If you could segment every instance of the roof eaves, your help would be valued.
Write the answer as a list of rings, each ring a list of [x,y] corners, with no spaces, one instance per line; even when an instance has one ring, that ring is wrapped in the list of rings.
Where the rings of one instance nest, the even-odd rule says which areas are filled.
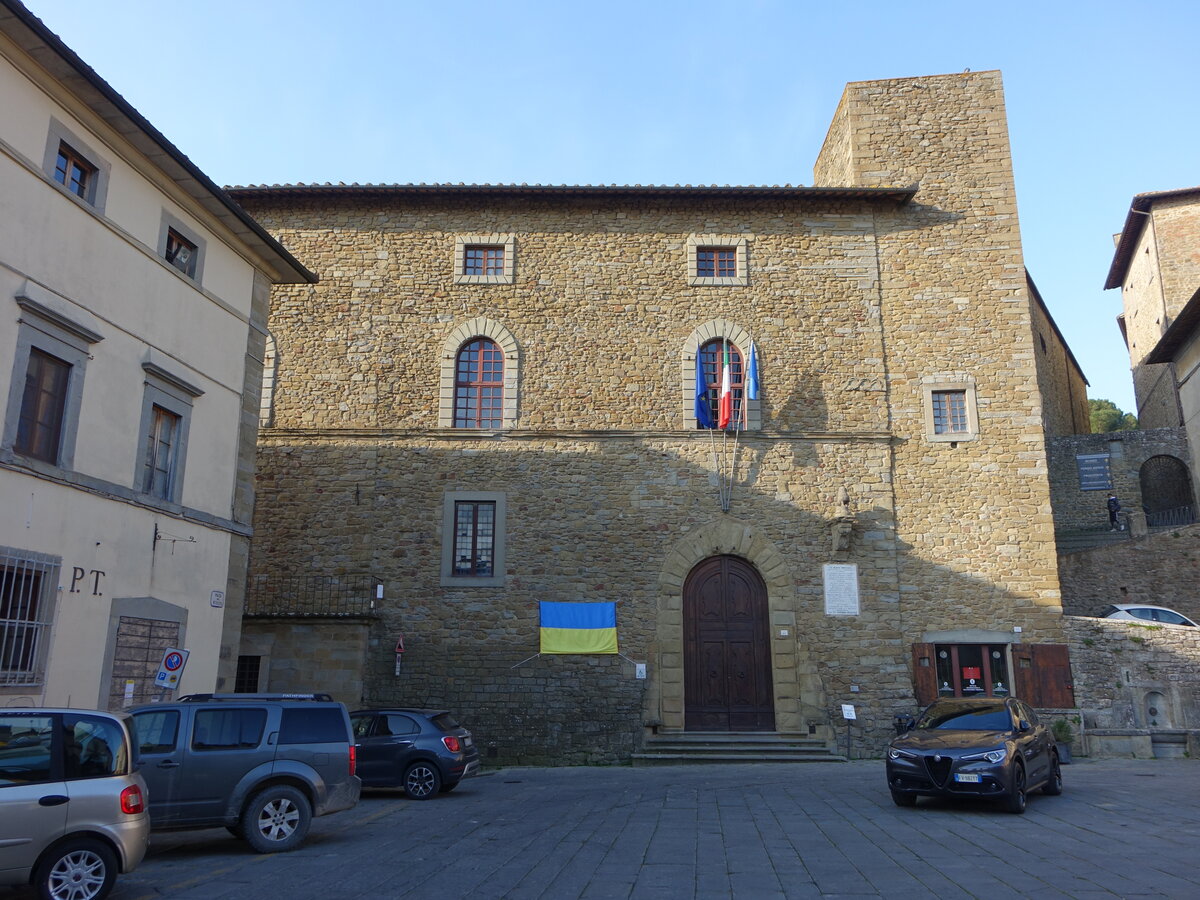
[[[1200,195],[1200,186],[1187,188],[1138,194],[1133,197],[1122,231],[1119,236],[1104,287],[1105,290],[1120,287],[1123,283],[1138,241],[1155,202],[1195,194]]]
[[[1091,386],[1065,337],[1060,330],[1027,269],[1025,273],[1027,284],[1033,297],[1045,316],[1058,339],[1064,348],[1071,363],[1079,374],[1085,385]]]
[[[225,189],[235,198],[296,197],[334,196],[341,197],[401,197],[473,195],[546,197],[555,196],[599,197],[722,197],[751,199],[774,198],[818,199],[860,199],[905,204],[917,193],[917,187],[815,187],[788,185],[756,186],[723,185],[615,185],[471,184],[352,184],[338,183],[308,184],[285,184],[230,186]]]
[[[39,19],[17,0],[0,0],[0,30],[14,40],[26,53],[134,146],[242,240],[272,262],[282,283],[315,283],[318,277],[300,263],[225,191],[217,185]]]

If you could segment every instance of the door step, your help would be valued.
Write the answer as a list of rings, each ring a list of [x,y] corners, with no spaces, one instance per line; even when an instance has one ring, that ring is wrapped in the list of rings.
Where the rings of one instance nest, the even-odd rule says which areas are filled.
[[[794,763],[801,762],[845,762],[845,757],[837,754],[828,742],[813,738],[781,734],[773,732],[679,732],[648,737],[642,749],[632,755],[633,766],[698,764]]]

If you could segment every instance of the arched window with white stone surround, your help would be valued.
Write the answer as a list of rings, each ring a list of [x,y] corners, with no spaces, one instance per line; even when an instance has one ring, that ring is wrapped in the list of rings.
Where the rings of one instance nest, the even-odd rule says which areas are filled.
[[[689,335],[682,349],[681,376],[683,400],[683,427],[691,429],[697,428],[696,407],[698,358],[706,393],[705,401],[715,416],[725,346],[729,347],[735,420],[740,420],[740,427],[746,430],[760,430],[762,426],[761,400],[746,398],[744,388],[752,338],[745,329],[731,322],[717,319],[703,324]]]
[[[454,328],[445,340],[442,350],[439,405],[439,427],[496,430],[515,427],[517,418],[520,359],[519,348],[515,338],[505,327],[490,319],[475,318]]]

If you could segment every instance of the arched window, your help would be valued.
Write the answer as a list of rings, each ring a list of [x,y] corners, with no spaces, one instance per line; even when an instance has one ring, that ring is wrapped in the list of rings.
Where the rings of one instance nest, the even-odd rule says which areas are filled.
[[[488,338],[476,338],[463,345],[458,351],[455,370],[454,418],[453,427],[491,430],[503,428],[504,396],[504,354],[496,343]]]
[[[706,393],[711,419],[715,426],[719,421],[719,406],[723,367],[726,351],[729,359],[731,390],[733,403],[730,427],[746,427],[743,398],[744,390],[744,370],[742,354],[736,346],[724,339],[715,339],[704,343],[699,349],[700,364],[707,389]]]

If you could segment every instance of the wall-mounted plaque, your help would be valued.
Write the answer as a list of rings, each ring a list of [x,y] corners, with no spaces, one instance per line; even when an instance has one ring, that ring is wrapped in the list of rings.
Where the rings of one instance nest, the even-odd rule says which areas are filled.
[[[860,612],[859,593],[857,575],[857,564],[827,564],[823,566],[825,611],[826,615],[857,616]]]

